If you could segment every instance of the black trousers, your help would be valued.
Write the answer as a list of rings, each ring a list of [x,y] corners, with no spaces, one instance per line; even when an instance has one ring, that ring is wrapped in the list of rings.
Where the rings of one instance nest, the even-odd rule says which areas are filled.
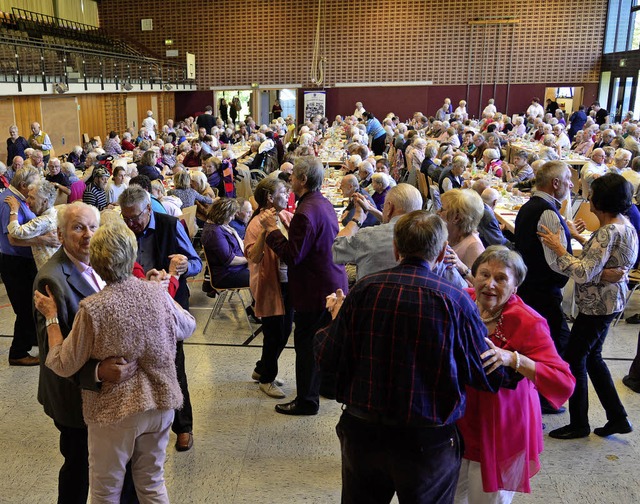
[[[627,414],[620,400],[608,368],[601,355],[602,347],[610,325],[616,314],[598,316],[586,315],[579,313],[572,327],[571,336],[565,357],[576,380],[576,386],[574,392],[569,401],[570,422],[572,426],[579,428],[589,426],[588,413],[588,385],[587,374],[590,379],[601,403],[606,413],[607,420],[614,421],[626,418]]]
[[[560,289],[549,291],[539,290],[522,286],[518,288],[518,294],[523,300],[528,305],[539,313],[547,322],[549,326],[551,336],[555,344],[558,354],[563,358],[566,351],[569,340],[570,331],[562,310],[562,293]]]
[[[453,503],[457,484],[463,449],[461,438],[455,425],[432,428],[381,425],[358,419],[344,411],[336,428],[340,440],[342,456],[342,504],[389,504],[395,492],[402,504]]]
[[[32,347],[37,345],[36,330],[32,310],[33,285],[37,271],[33,258],[2,254],[0,258],[0,275],[5,285],[9,299],[16,317],[14,327],[14,334],[9,353],[9,359],[19,359],[27,356]]]
[[[632,363],[628,373],[632,379],[640,381],[640,333],[639,331],[636,355]]]
[[[60,452],[64,458],[64,462],[59,472],[58,485],[58,504],[83,504],[87,502],[89,486],[89,476],[87,428],[75,428],[64,426],[55,421],[54,424],[60,432]]]
[[[302,407],[319,408],[319,393],[321,381],[320,372],[315,358],[314,347],[314,337],[316,332],[330,321],[330,316],[327,310],[310,312],[295,312],[294,317],[295,326],[294,335],[294,345],[296,353],[296,379],[297,395],[296,400]]]
[[[263,346],[261,358],[256,364],[255,371],[261,376],[260,383],[271,383],[277,377],[278,371],[278,359],[288,340],[292,329],[293,317],[293,312],[288,293],[288,283],[281,283],[281,289],[285,310],[285,314],[276,316],[262,317],[263,342]]]
[[[175,361],[177,377],[184,399],[182,409],[176,410],[172,427],[173,432],[177,434],[193,432],[193,416],[188,387],[188,383],[185,366],[185,358],[183,346],[183,341],[178,341],[176,348],[176,356]]]
[[[382,155],[384,152],[386,146],[385,144],[386,138],[386,134],[384,134],[372,140],[371,145],[371,149],[374,153],[376,155]]]

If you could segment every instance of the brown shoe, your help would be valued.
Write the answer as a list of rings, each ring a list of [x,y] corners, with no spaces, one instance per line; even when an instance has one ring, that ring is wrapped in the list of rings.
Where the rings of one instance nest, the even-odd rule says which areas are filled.
[[[177,438],[175,446],[176,450],[180,452],[187,451],[192,448],[193,444],[193,435],[190,431],[189,433],[181,433],[177,434]]]
[[[15,359],[9,358],[9,366],[36,366],[40,364],[40,361],[38,357],[34,357],[30,355],[24,356],[26,357]]]

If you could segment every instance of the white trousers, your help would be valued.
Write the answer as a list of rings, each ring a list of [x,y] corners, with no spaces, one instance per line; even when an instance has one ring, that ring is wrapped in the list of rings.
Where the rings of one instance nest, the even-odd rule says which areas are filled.
[[[131,460],[132,474],[137,495],[141,504],[162,504],[169,503],[164,477],[164,465],[170,429],[174,416],[174,410],[150,410],[126,418],[117,423],[104,426],[93,424],[88,426],[88,440],[90,491],[92,504],[119,504],[127,463]]]
[[[460,470],[455,499],[455,504],[510,504],[514,496],[515,492],[511,491],[501,490],[496,492],[488,493],[483,491],[481,468],[480,462],[471,461],[463,458]]]

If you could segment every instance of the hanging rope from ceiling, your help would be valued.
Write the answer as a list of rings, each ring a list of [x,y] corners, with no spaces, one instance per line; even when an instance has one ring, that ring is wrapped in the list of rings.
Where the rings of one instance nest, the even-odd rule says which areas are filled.
[[[324,72],[325,56],[321,54],[321,49],[323,50],[324,46],[322,34],[324,26],[323,25],[323,0],[318,0],[318,8],[315,33],[314,38],[313,51],[311,64],[310,77],[312,84],[320,86],[324,83]]]

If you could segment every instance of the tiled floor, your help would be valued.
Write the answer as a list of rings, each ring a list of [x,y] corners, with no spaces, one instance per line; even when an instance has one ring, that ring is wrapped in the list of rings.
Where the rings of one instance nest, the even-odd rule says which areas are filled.
[[[248,335],[245,322],[237,309],[224,309],[221,319],[211,323],[206,336],[202,331],[212,302],[199,291],[200,285],[193,283],[192,311],[198,320],[198,329],[185,346],[187,368],[194,411],[194,448],[187,453],[177,453],[170,444],[166,465],[167,484],[172,503],[325,503],[340,502],[340,455],[335,430],[341,407],[333,401],[323,400],[319,416],[292,418],[276,414],[272,408],[277,401],[264,395],[250,379],[253,366],[260,354],[260,336],[248,348],[239,345]],[[639,326],[629,326],[622,322],[609,333],[604,352],[631,420],[639,426],[633,434],[603,439],[596,436],[574,441],[558,441],[545,437],[546,449],[542,457],[543,469],[532,481],[533,494],[516,496],[516,503],[637,504],[640,500],[640,395],[627,390],[620,382],[634,354]],[[8,367],[7,360],[10,338],[0,337],[0,448],[0,503],[50,503],[55,501],[58,470],[61,462],[57,444],[59,434],[36,400],[37,368]],[[287,348],[282,355],[280,376],[286,381],[284,390],[294,398],[294,351]],[[0,335],[12,334],[13,315],[0,285]],[[595,427],[605,423],[603,411],[592,392],[591,424]],[[565,415],[544,418],[548,430],[563,425],[569,418]]]

